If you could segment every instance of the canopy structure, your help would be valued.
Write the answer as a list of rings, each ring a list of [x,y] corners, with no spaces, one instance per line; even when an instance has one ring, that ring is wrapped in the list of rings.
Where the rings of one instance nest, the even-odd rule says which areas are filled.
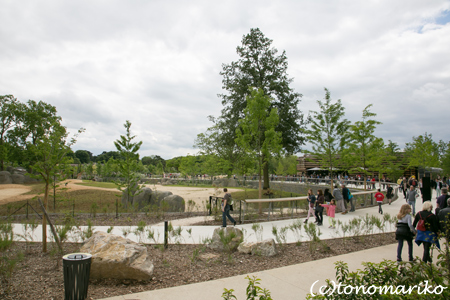
[[[321,168],[316,167],[314,168],[307,169],[307,171],[313,171],[326,170]]]

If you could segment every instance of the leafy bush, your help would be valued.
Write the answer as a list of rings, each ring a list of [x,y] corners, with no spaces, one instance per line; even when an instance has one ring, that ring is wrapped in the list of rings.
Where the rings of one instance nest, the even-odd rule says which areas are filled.
[[[248,276],[245,278],[249,280],[249,282],[246,291],[247,296],[247,300],[272,300],[270,293],[271,292],[266,289],[264,289],[259,286],[261,280],[254,276],[251,278]],[[234,290],[232,289],[227,290],[229,289],[224,288],[224,293],[223,291],[222,298],[225,300],[237,299],[235,295],[233,294]]]

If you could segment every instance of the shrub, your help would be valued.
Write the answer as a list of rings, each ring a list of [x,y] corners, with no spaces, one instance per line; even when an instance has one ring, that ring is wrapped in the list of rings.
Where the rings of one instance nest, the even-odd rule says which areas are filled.
[[[269,290],[261,288],[259,285],[260,283],[260,279],[254,276],[251,278],[248,276],[245,278],[249,280],[249,282],[246,290],[247,300],[272,300]],[[224,288],[224,293],[223,291],[222,298],[225,300],[238,299],[233,295],[234,290],[232,289],[227,290],[229,289]]]

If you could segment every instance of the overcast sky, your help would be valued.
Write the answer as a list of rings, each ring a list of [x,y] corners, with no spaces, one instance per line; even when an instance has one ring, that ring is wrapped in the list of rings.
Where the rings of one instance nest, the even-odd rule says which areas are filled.
[[[324,98],[324,86],[330,90],[332,99],[341,99],[346,109],[346,117],[353,122],[360,120],[364,107],[373,103],[372,110],[383,124],[378,127],[376,134],[384,139],[396,142],[402,147],[415,136],[428,132],[437,140],[449,140],[450,108],[450,1],[431,0],[347,1],[308,1],[304,0],[252,1],[174,1],[140,0],[118,1],[0,0],[0,95],[12,94],[22,102],[32,99],[45,101],[55,106],[72,134],[82,127],[86,128],[74,148],[88,150],[97,155],[104,151],[115,150],[113,142],[126,132],[123,125],[127,119],[132,123],[131,130],[143,143],[140,156],[158,155],[166,159],[195,153],[193,146],[196,136],[212,125],[207,119],[208,115],[219,116],[222,106],[217,94],[223,93],[220,73],[223,64],[238,60],[236,48],[250,29],[258,27],[280,52],[285,49],[289,63],[288,74],[293,79],[292,88],[303,95],[299,108],[306,116],[310,110],[319,110],[316,101]]]

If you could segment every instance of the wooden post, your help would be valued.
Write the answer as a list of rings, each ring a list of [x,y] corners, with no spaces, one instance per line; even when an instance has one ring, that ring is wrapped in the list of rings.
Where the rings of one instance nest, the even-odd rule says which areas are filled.
[[[58,236],[54,227],[48,215],[42,202],[40,198],[38,198],[38,201],[45,216],[45,217],[49,224],[52,232],[54,236],[56,242],[61,253],[63,253],[62,247],[59,240]]]

